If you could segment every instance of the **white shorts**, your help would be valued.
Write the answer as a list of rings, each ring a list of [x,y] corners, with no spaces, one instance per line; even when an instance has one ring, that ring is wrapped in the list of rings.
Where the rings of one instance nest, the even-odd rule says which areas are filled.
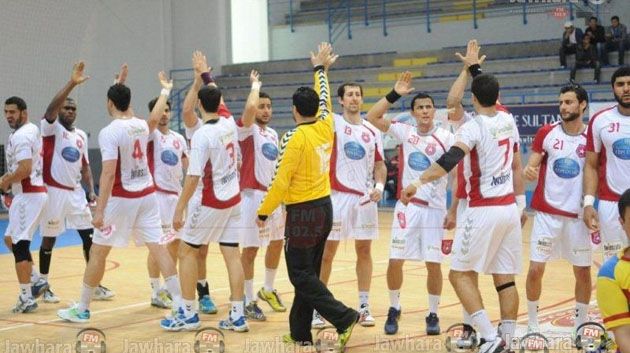
[[[40,222],[40,229],[43,237],[56,237],[62,233],[67,229],[92,229],[92,217],[84,191],[80,186],[72,191],[48,186],[48,199],[50,200],[44,208]]]
[[[541,212],[536,212],[533,225],[530,242],[530,260],[537,262],[546,263],[547,261],[561,257],[565,259],[575,266],[591,266],[592,262],[592,250],[590,234],[582,219],[565,217]]]
[[[446,214],[446,210],[425,207],[412,204],[405,206],[399,200],[395,206],[390,247],[390,259],[400,259],[416,261],[424,261],[428,262],[441,263],[443,259],[442,246],[442,242],[444,234],[443,224]]]
[[[621,226],[619,219],[618,202],[599,200],[598,212],[604,260],[605,260],[615,255],[628,245],[628,240]]]
[[[216,209],[201,205],[201,193],[196,192],[190,200],[188,204],[186,221],[181,236],[181,240],[187,243],[195,245],[205,245],[211,242],[238,244],[240,239],[237,225],[240,215],[240,204],[226,209]]]
[[[125,247],[128,245],[130,239],[133,238],[137,245],[145,243],[160,243],[163,234],[161,230],[157,199],[154,192],[152,194],[137,198],[110,197],[105,210],[104,219],[104,227],[101,229],[95,229],[93,237],[93,243],[106,246]]]
[[[458,225],[453,244],[451,269],[457,271],[474,271],[478,273],[497,274],[518,274],[521,270],[522,249],[520,217],[515,203],[509,205],[477,207],[467,207],[462,215],[458,215]]]
[[[164,234],[164,238],[159,243],[168,243],[175,239],[180,238],[180,232],[177,232],[172,229],[173,218],[175,210],[178,200],[178,195],[170,194],[157,191],[156,194],[157,201],[158,203],[159,215],[161,223],[162,233]]]
[[[332,192],[331,197],[333,208],[333,224],[331,232],[327,240],[337,241],[350,239],[361,240],[374,240],[378,239],[378,212],[377,203],[373,202],[368,202],[364,205],[360,205],[361,196],[349,193],[341,192]]]
[[[14,196],[9,212],[9,222],[5,233],[5,237],[11,236],[13,245],[22,240],[31,241],[34,233],[39,225],[41,216],[47,200],[47,194],[42,192],[40,193],[22,193]]]
[[[257,214],[257,210],[265,196],[266,192],[259,190],[245,189],[241,194],[241,213],[240,218],[235,225],[239,234],[239,242],[241,247],[245,248],[252,247],[256,248],[268,246],[271,241],[284,240],[285,213],[283,212],[282,207],[278,207],[269,217],[264,228],[260,230],[256,224]]]

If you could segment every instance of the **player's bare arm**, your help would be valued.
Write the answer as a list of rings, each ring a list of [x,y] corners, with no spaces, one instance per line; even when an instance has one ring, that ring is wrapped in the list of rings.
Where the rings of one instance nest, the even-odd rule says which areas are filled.
[[[246,102],[243,114],[241,121],[244,127],[248,127],[254,124],[256,115],[258,108],[259,97],[260,89],[262,84],[260,80],[260,74],[255,70],[251,70],[250,76],[251,90]]]
[[[449,177],[451,180],[451,193],[452,197],[451,205],[447,211],[443,224],[443,228],[447,230],[451,230],[455,228],[456,224],[457,208],[458,208],[459,200],[455,195],[458,186],[457,179],[458,181],[456,169],[454,169],[449,173]]]
[[[16,183],[30,176],[32,169],[32,159],[25,159],[18,162],[18,167],[14,172],[5,174],[0,181],[0,190],[8,191],[13,183]]]
[[[93,177],[91,170],[91,168],[89,164],[83,164],[81,170],[81,176],[83,184],[86,185],[88,193],[88,199],[90,202],[94,202],[97,198],[95,191]]]
[[[477,41],[473,39],[468,42],[466,54],[465,57],[458,52],[455,54],[464,65],[458,77],[450,88],[447,98],[447,108],[449,112],[449,120],[454,121],[458,121],[462,119],[464,115],[464,109],[462,103],[465,90],[468,82],[469,68],[474,65],[481,65],[485,60],[486,56],[479,57],[479,52],[481,47],[477,44]]]
[[[533,181],[537,180],[539,173],[541,163],[543,158],[543,154],[536,152],[532,152],[529,157],[528,162],[526,166],[523,171],[524,178],[528,181]]]
[[[169,80],[166,75],[162,70],[158,75],[159,80],[162,88],[159,97],[150,114],[147,122],[148,124],[150,134],[156,129],[159,123],[161,117],[165,109],[173,84],[172,80]]]
[[[173,229],[177,231],[183,227],[184,223],[184,212],[188,203],[194,192],[199,182],[200,176],[187,175],[185,179],[184,185],[181,193],[177,203],[173,218]]]
[[[393,90],[386,96],[382,98],[370,109],[366,115],[366,119],[382,132],[387,132],[389,129],[391,124],[391,120],[384,118],[384,115],[395,101],[403,96],[409,95],[415,89],[411,86],[412,80],[411,74],[408,70],[399,75],[398,79],[394,86]]]
[[[584,221],[586,225],[591,231],[595,231],[599,230],[599,221],[597,212],[593,206],[598,184],[598,175],[599,153],[588,151],[586,151],[586,158],[584,168],[584,179],[583,183],[584,203],[583,201],[584,209]]]
[[[197,124],[198,118],[195,110],[197,99],[197,93],[202,86],[203,82],[201,76],[204,72],[208,72],[208,68],[205,56],[199,51],[194,51],[192,58],[192,63],[194,71],[194,79],[190,89],[189,89],[184,100],[182,111],[182,119],[186,127],[191,128]]]
[[[370,196],[370,200],[374,202],[378,202],[381,200],[387,175],[387,169],[386,165],[384,161],[375,162],[374,170],[375,188],[371,191]]]
[[[625,325],[612,329],[618,349],[622,353],[630,353],[630,325]]]
[[[113,187],[115,175],[117,160],[107,160],[102,162],[102,171],[101,171],[99,196],[94,214],[92,223],[96,229],[101,229],[104,225],[104,211],[111,194]]]
[[[74,88],[89,79],[89,76],[84,75],[84,71],[85,65],[83,61],[74,64],[71,75],[70,79],[64,86],[54,97],[47,107],[44,117],[49,123],[53,123],[56,119],[60,110],[68,96]]]
[[[521,215],[521,225],[524,225],[527,219],[527,215],[524,211],[526,207],[525,186],[523,179],[523,175],[521,157],[520,151],[516,151],[514,155],[512,163],[513,183],[513,187],[517,205],[519,212]]]

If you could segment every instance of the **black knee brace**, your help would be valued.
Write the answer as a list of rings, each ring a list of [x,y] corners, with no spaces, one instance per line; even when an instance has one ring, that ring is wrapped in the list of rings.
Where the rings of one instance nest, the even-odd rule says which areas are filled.
[[[12,251],[14,255],[15,261],[17,263],[24,261],[32,262],[32,259],[30,251],[30,245],[31,241],[25,240],[21,240],[17,243],[12,245]]]
[[[515,282],[511,281],[503,284],[496,287],[496,291],[499,292],[508,288],[515,286]]]
[[[196,244],[192,244],[188,242],[184,242],[184,243],[193,248],[198,250],[201,246],[201,245]]]
[[[230,247],[239,247],[239,243],[231,243],[223,242],[219,242],[220,247],[221,246]]]

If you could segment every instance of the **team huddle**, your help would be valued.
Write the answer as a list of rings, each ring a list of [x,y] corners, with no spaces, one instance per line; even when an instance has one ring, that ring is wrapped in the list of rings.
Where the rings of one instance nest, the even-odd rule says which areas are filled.
[[[75,126],[77,106],[69,94],[88,79],[83,61],[74,65],[70,81],[54,96],[39,126],[29,122],[25,102],[17,96],[5,100],[5,116],[13,131],[5,148],[8,172],[0,178],[0,189],[14,194],[4,241],[14,254],[20,291],[14,313],[28,313],[37,309],[36,297],[50,303],[58,302],[48,278],[55,238],[67,229],[76,229],[81,237],[86,265],[78,304],[58,311],[59,318],[78,323],[90,322],[90,301],[112,299],[114,292],[101,285],[110,248],[127,246],[130,240],[149,249],[147,265],[152,292],[151,305],[171,310],[159,324],[167,331],[194,330],[201,326],[200,313],[217,314],[206,278],[207,245],[217,242],[228,272],[231,305],[227,317],[219,322],[220,329],[248,332],[248,320],[267,320],[258,300],[268,303],[273,311],[287,311],[273,284],[283,248],[295,294],[289,314],[290,333],[282,337],[286,343],[313,344],[311,329],[325,327],[327,321],[338,329],[340,347],[345,347],[355,325],[376,326],[369,300],[372,272],[371,244],[379,235],[377,203],[382,199],[387,174],[382,136],[386,134],[399,143],[398,201],[394,209],[387,276],[390,302],[384,332],[396,335],[402,311],[400,303],[404,261],[424,261],[427,269],[428,314],[425,319],[427,335],[442,334],[438,309],[442,292],[442,261],[450,253],[449,281],[462,304],[462,322],[478,332],[480,353],[504,352],[515,335],[519,301],[515,278],[522,268],[522,227],[526,221],[525,181],[537,182],[530,207],[535,210],[530,243],[530,261],[526,284],[529,332],[539,332],[537,313],[545,264],[558,256],[572,263],[576,281],[574,334],[588,320],[593,244],[602,246],[606,261],[598,277],[598,301],[606,327],[613,330],[619,346],[628,349],[630,318],[630,211],[630,161],[630,67],[621,67],[610,79],[617,104],[592,116],[587,127],[584,122],[589,93],[576,84],[561,88],[559,96],[560,121],[541,127],[534,138],[531,155],[523,168],[519,132],[513,116],[499,101],[499,81],[483,71],[479,44],[471,39],[464,55],[456,54],[464,66],[448,92],[446,121],[437,121],[434,98],[423,92],[412,97],[409,106],[415,125],[384,118],[393,103],[415,91],[410,71],[401,73],[391,91],[362,116],[363,88],[349,81],[336,90],[343,114],[333,114],[327,73],[338,57],[325,42],[311,55],[315,88],[301,87],[292,95],[295,128],[281,137],[269,125],[272,118],[272,98],[262,91],[259,72],[250,72],[251,88],[241,117],[234,119],[202,53],[193,53],[194,80],[181,108],[186,137],[169,128],[171,81],[160,71],[161,94],[150,102],[148,119],[138,118],[130,105],[131,91],[125,84],[128,70],[125,64],[107,93],[107,110],[113,120],[98,133],[102,167],[97,198],[89,164],[87,134]],[[326,286],[340,241],[353,239],[355,243],[359,307],[355,310],[336,300]],[[496,329],[484,307],[478,283],[479,273],[492,274],[500,304],[500,325]],[[254,293],[254,262],[260,247],[266,247],[264,286]],[[38,226],[43,238],[37,268],[28,249]],[[463,100],[470,75],[473,111],[464,111]],[[452,247],[444,233],[454,228]],[[454,199],[447,208],[449,187]]]

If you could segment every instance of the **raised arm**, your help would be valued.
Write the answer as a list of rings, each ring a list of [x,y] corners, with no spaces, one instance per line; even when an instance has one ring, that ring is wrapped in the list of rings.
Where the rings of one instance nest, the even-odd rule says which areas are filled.
[[[86,81],[90,77],[84,75],[84,62],[80,61],[80,62],[74,64],[70,80],[67,82],[61,90],[59,90],[47,107],[44,117],[49,123],[53,123],[56,119],[60,110],[71,91],[78,85]]]
[[[208,67],[205,56],[199,51],[194,51],[192,58],[192,63],[194,71],[194,79],[190,89],[187,93],[183,104],[182,113],[182,117],[184,124],[187,128],[192,128],[196,126],[198,119],[195,109],[197,98],[197,94],[202,85],[201,73],[208,72]]]
[[[167,103],[173,84],[172,80],[168,80],[165,73],[162,70],[158,75],[159,80],[162,87],[159,97],[150,113],[147,123],[149,128],[151,134],[157,127],[166,107]]]
[[[584,168],[583,184],[584,202],[584,221],[586,225],[590,230],[595,231],[599,230],[599,221],[597,212],[593,205],[598,186],[598,176],[599,154],[596,152],[586,151],[586,158]]]
[[[366,114],[366,119],[381,131],[386,133],[389,129],[391,122],[390,120],[384,118],[384,115],[392,105],[400,98],[409,94],[415,90],[411,85],[412,78],[411,77],[411,72],[407,71],[399,75],[399,77],[392,90],[392,91],[378,101]]]
[[[251,70],[250,76],[251,90],[246,102],[244,111],[242,117],[241,122],[244,127],[248,127],[254,124],[256,115],[258,108],[259,97],[260,89],[262,84],[260,80],[260,74],[255,70]]]
[[[329,43],[323,42],[319,44],[317,54],[311,52],[311,62],[314,68],[314,89],[319,96],[319,109],[317,114],[318,118],[324,120],[328,118],[332,120],[332,100],[330,94],[330,89],[328,81],[327,72],[330,66],[335,62],[338,57],[332,53],[332,47]]]
[[[486,55],[479,57],[480,47],[475,39],[473,39],[468,42],[466,54],[464,57],[458,51],[455,55],[461,60],[464,65],[458,77],[450,88],[447,98],[447,108],[449,111],[449,120],[456,121],[460,121],[464,115],[464,111],[462,103],[464,94],[467,84],[469,71],[473,74],[480,73],[480,65],[485,61]]]

